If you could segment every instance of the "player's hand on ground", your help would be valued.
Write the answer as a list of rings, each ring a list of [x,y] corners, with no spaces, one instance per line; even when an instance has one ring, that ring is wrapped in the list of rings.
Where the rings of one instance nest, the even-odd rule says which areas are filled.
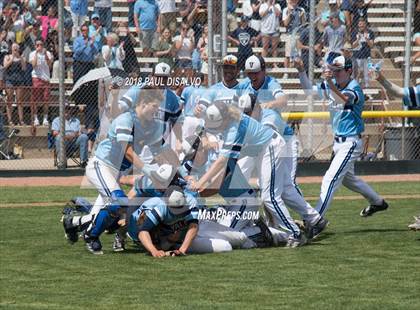
[[[164,257],[166,256],[165,252],[161,250],[157,250],[151,253],[153,257],[159,258]]]

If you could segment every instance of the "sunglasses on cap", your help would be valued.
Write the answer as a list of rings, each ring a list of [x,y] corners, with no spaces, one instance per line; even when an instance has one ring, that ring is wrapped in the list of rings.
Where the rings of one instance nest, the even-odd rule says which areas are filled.
[[[226,58],[228,59],[224,59],[222,62],[222,65],[225,66],[236,66],[237,64],[237,59],[233,58]]]

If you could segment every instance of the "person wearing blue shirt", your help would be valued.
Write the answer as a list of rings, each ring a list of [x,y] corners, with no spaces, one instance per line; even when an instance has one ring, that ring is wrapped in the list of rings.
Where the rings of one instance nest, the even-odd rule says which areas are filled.
[[[134,7],[134,21],[137,33],[143,49],[143,57],[150,57],[154,42],[155,38],[155,33],[158,27],[159,7],[155,0],[137,0]]]
[[[88,156],[88,136],[84,133],[81,132],[80,120],[72,114],[72,110],[73,108],[66,104],[65,111],[65,132],[64,141],[66,152],[69,154],[74,152],[78,146],[80,150],[80,159],[81,161],[80,166],[84,168],[87,164]],[[53,120],[51,128],[53,137],[55,137],[55,146],[58,154],[60,150],[60,143],[61,139],[60,134],[60,120],[58,116]]]
[[[303,68],[302,61],[298,59],[295,64],[299,72],[299,78],[302,86],[306,92],[312,92],[316,95],[323,97],[329,102],[328,108],[330,113],[330,119],[334,136],[334,143],[333,147],[334,157],[322,181],[320,198],[315,209],[323,216],[328,209],[336,192],[342,184],[351,190],[361,194],[369,201],[370,206],[364,209],[362,216],[369,216],[376,212],[387,209],[388,205],[383,198],[379,195],[365,182],[361,179],[355,176],[354,169],[355,162],[360,156],[363,151],[363,143],[361,136],[364,130],[364,123],[361,115],[364,105],[364,94],[359,84],[351,78],[352,72],[352,60],[337,54],[327,60],[328,64],[323,73],[324,77],[324,81],[316,86],[312,86]]]
[[[216,175],[230,167],[227,166],[229,159],[237,159],[243,156],[249,156],[259,163],[258,175],[262,201],[273,219],[274,225],[280,227],[290,235],[286,246],[294,248],[302,245],[306,243],[306,238],[292,219],[287,209],[284,205],[280,204],[283,186],[283,175],[285,142],[281,135],[268,127],[264,126],[254,119],[248,116],[243,114],[237,109],[222,102],[217,102],[207,108],[205,114],[205,129],[215,133],[222,134],[224,143],[220,151],[220,155],[203,176],[196,182],[192,182],[190,186],[192,190],[203,191],[207,186],[208,182],[212,180]]]
[[[62,222],[69,240],[73,242],[77,241],[77,234],[74,238],[76,227],[90,221],[92,222],[84,235],[88,250],[94,254],[102,254],[102,246],[98,237],[110,226],[114,226],[120,219],[124,219],[125,210],[127,205],[127,198],[118,181],[121,172],[133,166],[141,170],[147,175],[151,175],[152,167],[141,160],[138,155],[146,145],[154,141],[156,137],[156,123],[153,118],[163,98],[160,92],[155,90],[151,90],[143,94],[134,110],[124,113],[117,117],[111,124],[106,138],[100,142],[95,152],[95,156],[90,160],[86,168],[86,176],[90,183],[97,188],[99,195],[89,215],[85,216],[80,219],[66,218]],[[120,251],[121,249],[114,247],[114,251]]]
[[[94,38],[89,38],[88,33],[89,30],[87,25],[83,25],[81,28],[81,35],[74,40],[73,47],[73,62],[74,82],[76,82],[79,78],[83,76],[95,67],[94,60],[98,50],[95,45]]]
[[[88,1],[86,0],[70,0],[70,5],[71,15],[73,23],[72,32],[72,37],[74,38],[78,36],[79,34],[80,28],[83,24],[87,15],[88,9]]]
[[[94,40],[95,47],[99,51],[97,52],[101,52],[104,41],[109,31],[102,25],[102,21],[97,13],[93,13],[91,17],[91,23],[89,26],[89,37]]]
[[[159,198],[155,197],[150,199],[145,202],[131,215],[128,228],[128,235],[135,241],[140,241],[144,248],[154,257],[160,257],[182,255],[186,255],[192,243],[198,232],[198,210],[190,207],[186,201],[184,194],[181,188],[174,186],[170,186],[163,197]],[[154,235],[160,239],[165,239],[166,246],[161,243],[159,245],[152,237]],[[170,253],[165,253],[165,250],[169,250],[172,246],[176,246],[177,242],[182,244]]]

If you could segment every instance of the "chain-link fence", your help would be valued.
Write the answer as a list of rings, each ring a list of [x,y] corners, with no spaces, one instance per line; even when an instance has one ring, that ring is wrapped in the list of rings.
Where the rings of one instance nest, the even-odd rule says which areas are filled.
[[[63,28],[59,28],[58,11],[60,1],[40,1],[6,0],[1,2],[0,89],[1,110],[0,135],[0,169],[53,169],[57,166],[63,168],[57,146],[62,128],[59,117],[60,91],[64,94],[66,107],[62,107],[65,126],[64,143],[68,166],[85,166],[87,160],[94,152],[102,117],[110,113],[113,89],[118,89],[118,101],[134,85],[143,84],[153,73],[156,64],[163,62],[170,66],[171,73],[169,85],[180,99],[184,87],[201,79],[205,88],[222,81],[224,77],[219,64],[226,54],[235,54],[238,59],[238,82],[246,81],[245,60],[254,53],[264,57],[267,75],[276,79],[289,98],[283,112],[328,111],[328,101],[315,98],[309,100],[304,91],[295,64],[300,58],[312,82],[322,81],[322,72],[329,54],[342,53],[353,60],[353,76],[362,86],[366,101],[364,111],[390,111],[403,109],[403,95],[409,109],[418,109],[419,95],[409,89],[401,89],[401,94],[375,78],[372,68],[381,67],[382,76],[400,88],[420,84],[420,1],[388,0],[327,0],[323,1],[295,0],[208,0],[170,0],[64,1]],[[385,116],[381,118],[365,119],[365,160],[420,159],[419,118],[406,119]],[[300,158],[306,161],[329,160],[332,152],[333,136],[329,119],[316,119],[306,118],[300,121],[289,120],[300,142]],[[64,87],[59,88],[60,71],[64,62]],[[64,55],[60,56],[59,37],[64,36]]]

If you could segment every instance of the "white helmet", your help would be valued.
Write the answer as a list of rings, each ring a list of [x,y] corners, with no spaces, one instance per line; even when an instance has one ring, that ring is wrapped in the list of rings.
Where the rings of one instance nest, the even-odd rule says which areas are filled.
[[[223,122],[223,116],[219,108],[214,104],[212,104],[206,109],[205,116],[205,127],[209,129],[216,129],[220,127]]]
[[[177,187],[173,187],[168,189],[169,193],[168,191],[169,196],[167,198],[167,205],[172,213],[176,215],[177,215],[181,214],[185,212],[189,209],[186,203],[185,197],[183,192],[181,188]]]
[[[156,171],[152,171],[151,174],[151,176],[161,183],[165,184],[169,184],[169,183],[172,179],[174,175],[174,167],[168,164],[162,164]]]
[[[167,64],[163,62],[161,62],[156,65],[154,69],[154,76],[156,76],[169,77],[171,74],[171,67]]]

